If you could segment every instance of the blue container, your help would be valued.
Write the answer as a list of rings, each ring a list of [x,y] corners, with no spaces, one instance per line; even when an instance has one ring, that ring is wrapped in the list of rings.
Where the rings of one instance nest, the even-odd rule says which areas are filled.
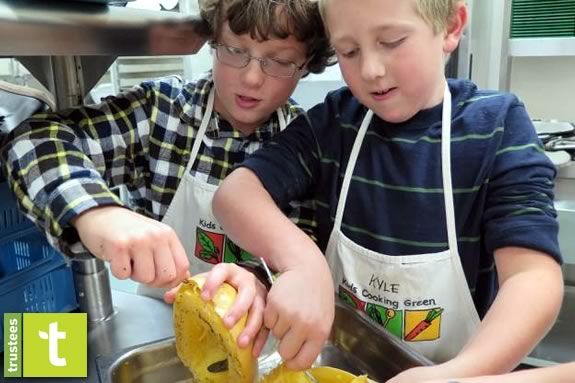
[[[62,255],[49,245],[43,234],[25,217],[19,212],[16,202],[7,185],[4,181],[0,186],[0,352],[3,352],[3,314],[7,312],[68,312],[77,308],[77,304],[71,268],[66,264]]]

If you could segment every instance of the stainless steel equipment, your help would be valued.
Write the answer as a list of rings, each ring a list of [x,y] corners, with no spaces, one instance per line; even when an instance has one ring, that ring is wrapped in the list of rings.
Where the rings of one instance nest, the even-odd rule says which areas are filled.
[[[543,366],[567,362],[575,360],[575,322],[572,318],[575,318],[575,243],[572,238],[575,230],[575,205],[573,191],[574,189],[567,184],[565,188],[566,193],[562,193],[562,197],[567,198],[554,202],[557,210],[559,223],[559,242],[563,259],[563,274],[565,286],[564,297],[560,314],[551,330],[524,361],[525,364],[536,366]],[[558,185],[573,180],[563,179],[558,179]]]
[[[31,72],[36,79],[54,95],[58,110],[82,104],[83,97],[99,80],[117,56],[134,55],[171,55],[196,53],[204,44],[209,35],[209,27],[200,17],[173,12],[144,10],[96,4],[107,0],[80,1],[0,0],[0,56],[14,57]]]
[[[77,299],[79,306],[79,311],[87,313],[89,322],[98,322],[109,318],[114,312],[108,271],[103,261],[88,254],[78,254],[72,261],[72,267]]]
[[[575,321],[572,319],[575,318],[575,287],[566,285],[564,299],[560,314],[553,327],[543,340],[542,340],[523,363],[537,367],[569,362],[575,360],[575,349],[573,339],[575,339]]]
[[[77,2],[30,0],[25,1],[13,0],[0,0],[0,55],[13,56],[42,56],[131,55],[189,54],[197,52],[203,45],[207,36],[207,26],[199,17],[173,12],[157,12],[146,10],[108,6],[98,4]]]
[[[410,349],[398,339],[370,321],[364,314],[358,312],[341,302],[336,303],[336,316],[331,335],[316,362],[317,365],[327,365],[343,369],[356,374],[365,373],[377,381],[384,382],[399,372],[414,366],[431,365],[431,361]],[[99,357],[96,361],[100,378],[103,383],[114,383],[189,382],[193,382],[191,374],[177,357],[174,337],[160,341],[129,348],[112,355]],[[272,367],[260,365],[260,374]],[[265,358],[267,363],[270,358]]]

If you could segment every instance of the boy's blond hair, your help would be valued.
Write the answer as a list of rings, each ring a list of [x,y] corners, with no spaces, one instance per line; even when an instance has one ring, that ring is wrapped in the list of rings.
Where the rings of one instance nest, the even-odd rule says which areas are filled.
[[[453,16],[457,4],[464,1],[462,0],[415,0],[416,11],[419,15],[433,30],[436,34],[441,32],[447,28],[449,22]],[[319,3],[319,7],[322,18],[325,22],[325,13],[329,0],[317,0]]]
[[[227,21],[232,32],[238,35],[249,33],[252,38],[263,42],[271,38],[285,39],[291,34],[299,41],[305,43],[306,47],[307,68],[310,73],[321,73],[327,65],[335,64],[334,54],[322,24],[317,2],[310,0],[198,0],[200,9],[200,15],[210,26],[212,40],[217,41],[220,36],[223,26]]]

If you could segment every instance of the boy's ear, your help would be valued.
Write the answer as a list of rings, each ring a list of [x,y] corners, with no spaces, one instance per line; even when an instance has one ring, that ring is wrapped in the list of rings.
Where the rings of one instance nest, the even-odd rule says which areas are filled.
[[[468,11],[466,6],[464,2],[461,1],[456,4],[456,8],[451,19],[448,24],[445,32],[444,43],[444,52],[448,54],[454,51],[457,47],[467,23],[468,19]]]

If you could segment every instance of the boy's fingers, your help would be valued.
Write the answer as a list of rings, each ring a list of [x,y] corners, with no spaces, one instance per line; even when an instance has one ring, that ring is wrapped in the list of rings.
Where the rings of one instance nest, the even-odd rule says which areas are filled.
[[[286,367],[292,370],[302,370],[309,369],[312,365],[319,354],[322,347],[322,343],[317,341],[310,340],[305,342],[295,357],[291,359],[285,361]]]
[[[278,320],[279,316],[276,310],[270,305],[268,300],[268,304],[266,306],[264,313],[264,326],[269,329],[273,329],[276,324]]]
[[[242,348],[246,347],[250,344],[257,334],[259,330],[262,326],[263,320],[263,313],[265,306],[265,302],[263,298],[259,296],[256,296],[253,301],[249,310],[249,313],[245,328],[240,335],[238,339],[238,345]]]
[[[154,261],[152,249],[141,246],[137,246],[131,250],[132,260],[133,260],[132,277],[133,280],[143,283],[147,285],[154,286],[155,278],[156,274]]]
[[[176,280],[176,268],[173,257],[172,257],[169,245],[166,245],[161,248],[154,251],[154,263],[156,272],[155,277],[154,285],[157,287],[171,287],[174,282],[181,282]]]
[[[176,275],[175,280],[173,286],[175,286],[185,279],[190,277],[189,266],[189,261],[186,254],[185,250],[174,232],[173,238],[170,239],[170,244],[169,244],[173,259],[175,268]]]
[[[238,292],[235,300],[231,307],[226,314],[224,318],[224,322],[228,328],[232,328],[236,321],[249,311],[256,296],[257,292],[255,284],[253,280],[246,279],[246,283],[242,283],[238,284]],[[259,316],[263,318],[263,312],[264,308],[261,304]],[[261,325],[261,322],[254,331],[254,334]],[[253,278],[251,274],[248,278]]]
[[[291,325],[290,320],[286,320],[286,316],[282,317],[278,317],[273,327],[270,327],[271,332],[276,339],[282,340],[287,334],[290,330]]]
[[[111,259],[110,264],[112,273],[116,278],[121,279],[125,279],[129,278],[132,274],[132,270],[131,259],[127,253],[123,252],[117,252]]]
[[[176,295],[179,290],[181,286],[181,284],[179,284],[179,285],[165,292],[164,297],[164,301],[169,304],[171,304],[174,302]]]
[[[255,340],[253,344],[252,355],[255,357],[259,357],[260,354],[264,347],[270,332],[266,327],[262,326],[259,331]]]
[[[201,295],[204,300],[210,300],[213,296],[217,290],[229,277],[229,272],[228,265],[223,263],[219,263],[212,268],[210,272],[206,273],[206,279],[203,286]]]
[[[299,333],[292,326],[285,334],[282,338],[277,337],[275,338],[280,339],[280,343],[278,349],[278,351],[282,358],[287,361],[294,359],[300,350],[305,341],[303,334]]]

